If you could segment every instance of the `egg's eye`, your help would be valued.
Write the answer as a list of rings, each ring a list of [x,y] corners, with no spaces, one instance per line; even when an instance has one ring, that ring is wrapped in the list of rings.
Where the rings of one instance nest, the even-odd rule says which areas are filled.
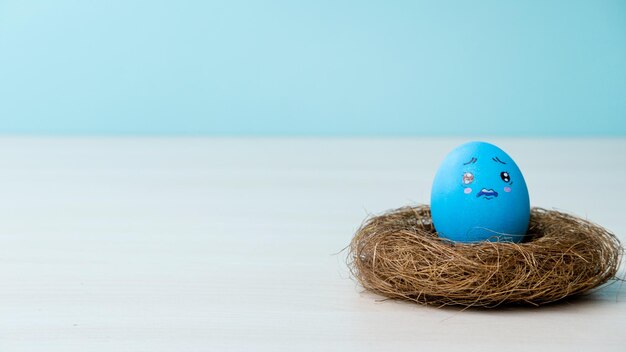
[[[474,176],[473,174],[469,172],[465,172],[463,175],[463,183],[467,185],[468,184],[472,183],[474,180]]]
[[[501,179],[505,182],[510,182],[510,177],[509,173],[505,171],[506,172],[501,172],[500,175]]]

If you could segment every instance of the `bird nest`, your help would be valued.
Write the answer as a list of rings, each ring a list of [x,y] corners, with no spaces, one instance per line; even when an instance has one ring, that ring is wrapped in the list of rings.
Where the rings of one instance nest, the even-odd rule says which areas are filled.
[[[526,242],[521,243],[499,242],[455,243],[439,238],[432,223],[429,205],[420,205],[413,207],[404,207],[367,219],[355,234],[349,248],[348,263],[353,276],[368,290],[390,298],[404,299],[423,304],[442,306],[451,305],[493,307],[505,304],[526,304],[539,305],[557,301],[569,296],[580,294],[599,286],[614,278],[619,267],[622,251],[621,243],[613,234],[602,227],[586,220],[560,212],[538,208],[532,208]]]

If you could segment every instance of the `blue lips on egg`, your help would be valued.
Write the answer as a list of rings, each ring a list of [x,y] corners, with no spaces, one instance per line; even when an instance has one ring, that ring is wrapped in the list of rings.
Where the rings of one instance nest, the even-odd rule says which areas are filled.
[[[495,197],[498,197],[498,193],[495,191],[491,189],[484,189],[484,188],[475,196],[479,197],[484,196],[485,199],[491,199]]]

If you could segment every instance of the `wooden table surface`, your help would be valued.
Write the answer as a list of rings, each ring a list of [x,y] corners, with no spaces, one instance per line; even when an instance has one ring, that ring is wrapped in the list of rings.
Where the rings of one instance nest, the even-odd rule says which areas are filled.
[[[626,290],[618,282],[579,299],[546,307],[487,310],[438,309],[382,299],[364,291],[350,278],[342,251],[363,219],[369,214],[409,204],[428,203],[432,176],[445,154],[464,139],[286,139],[3,137],[0,141],[0,351],[302,351],[433,350],[480,351],[626,351]],[[533,205],[571,212],[602,224],[626,242],[626,139],[488,139],[508,151],[524,172]]]

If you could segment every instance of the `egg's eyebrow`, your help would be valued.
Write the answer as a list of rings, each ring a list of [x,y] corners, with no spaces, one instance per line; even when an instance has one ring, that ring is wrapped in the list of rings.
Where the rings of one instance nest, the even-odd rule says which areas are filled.
[[[492,158],[493,161],[503,164],[507,164],[506,163],[502,161],[496,156],[497,157]]]
[[[477,158],[473,157],[472,156],[471,160],[463,164],[464,165],[472,164],[476,162],[477,160]]]

